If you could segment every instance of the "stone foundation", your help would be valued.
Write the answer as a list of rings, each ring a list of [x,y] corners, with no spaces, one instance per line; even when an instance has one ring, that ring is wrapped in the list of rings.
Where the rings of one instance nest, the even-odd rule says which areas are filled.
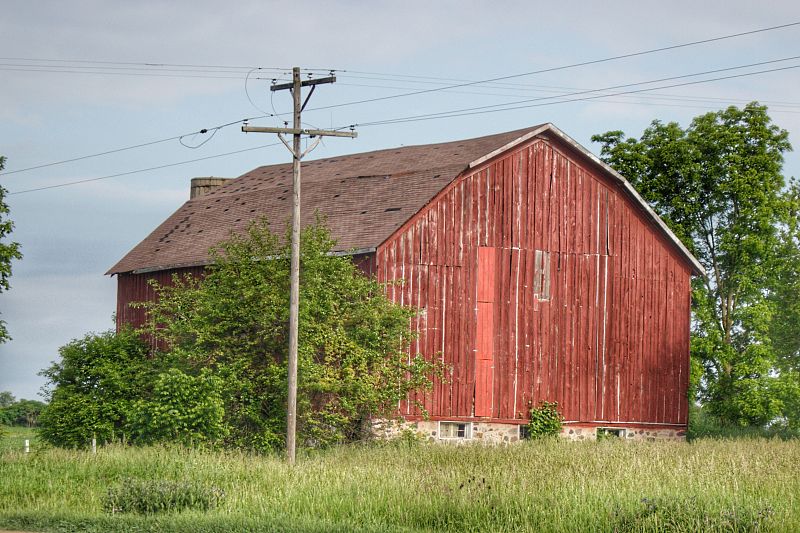
[[[377,438],[389,439],[407,436],[414,438],[445,443],[464,443],[475,442],[493,445],[514,443],[521,440],[520,425],[478,421],[474,422],[455,421],[422,421],[378,420],[373,423],[373,432]],[[658,440],[685,441],[685,430],[681,429],[606,426],[564,425],[560,436],[571,441],[596,440],[599,427],[603,433],[603,438],[617,438],[629,441],[654,441]],[[442,436],[442,423],[464,424],[463,428],[465,436],[461,437]]]
[[[562,429],[561,436],[570,440],[578,441],[581,440],[596,440],[598,435],[598,427],[604,434],[604,438],[622,438],[626,440],[651,441],[661,440],[680,441],[685,440],[685,430],[681,429],[649,428],[628,428],[621,426],[575,426],[565,425]]]

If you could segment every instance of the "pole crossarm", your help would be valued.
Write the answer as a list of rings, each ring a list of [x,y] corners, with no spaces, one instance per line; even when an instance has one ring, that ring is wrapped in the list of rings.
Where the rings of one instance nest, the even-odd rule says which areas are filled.
[[[313,137],[320,136],[344,137],[357,138],[357,132],[346,132],[330,130],[303,129],[289,128],[266,127],[242,126],[242,132],[271,133],[301,135],[308,135]]]
[[[299,83],[301,87],[318,85],[319,84],[333,83],[337,80],[335,76],[330,76],[328,77],[304,80]],[[270,87],[271,91],[287,90],[288,89],[290,90],[294,88],[295,84],[293,82],[291,83],[275,84]]]

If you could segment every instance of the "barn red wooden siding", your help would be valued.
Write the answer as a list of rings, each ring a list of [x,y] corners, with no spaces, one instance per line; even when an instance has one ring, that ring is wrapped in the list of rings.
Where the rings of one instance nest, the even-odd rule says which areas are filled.
[[[145,322],[145,311],[140,308],[132,308],[130,304],[136,302],[153,301],[157,297],[150,283],[151,280],[155,280],[161,285],[172,285],[173,274],[184,275],[202,276],[205,270],[201,265],[196,267],[180,268],[156,271],[145,273],[118,273],[117,302],[116,317],[117,331],[124,325],[136,328],[142,326]]]
[[[135,328],[143,325],[145,321],[145,314],[143,308],[135,309],[130,306],[131,303],[136,302],[152,301],[157,297],[150,284],[153,279],[161,285],[171,285],[173,274],[183,275],[187,274],[202,277],[206,269],[202,266],[193,266],[195,267],[177,268],[141,273],[119,273],[118,278],[116,319],[117,331],[124,324]],[[354,263],[364,274],[371,276],[375,274],[375,253],[366,253],[353,256]]]
[[[557,401],[568,422],[686,424],[689,353],[690,269],[667,238],[641,213],[640,207],[589,161],[566,145],[538,138],[462,174],[377,249],[377,273],[380,281],[405,280],[386,287],[393,301],[419,309],[411,327],[419,332],[410,350],[444,362],[448,368],[446,380],[437,380],[431,393],[419,393],[400,404],[401,414],[411,418],[422,414],[414,402],[420,402],[434,419],[486,417],[499,421],[526,420],[528,408],[542,400]]]

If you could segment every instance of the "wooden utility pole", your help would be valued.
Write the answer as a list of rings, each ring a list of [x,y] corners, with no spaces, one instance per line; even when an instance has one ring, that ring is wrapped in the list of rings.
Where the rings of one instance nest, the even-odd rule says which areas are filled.
[[[293,67],[293,83],[271,85],[271,91],[290,90],[293,96],[293,128],[282,128],[242,126],[242,132],[277,133],[280,139],[293,155],[292,233],[290,286],[289,350],[288,359],[288,394],[286,450],[288,464],[294,464],[296,447],[296,418],[299,294],[300,240],[300,209],[301,159],[318,144],[322,137],[329,136],[356,138],[358,133],[326,130],[310,130],[302,128],[301,113],[317,85],[336,82],[335,76],[301,81],[300,67]],[[318,138],[306,152],[301,152],[301,135],[307,135]],[[304,103],[301,97],[301,88],[309,85],[311,89]],[[284,132],[293,134],[293,142],[291,148],[283,136]]]

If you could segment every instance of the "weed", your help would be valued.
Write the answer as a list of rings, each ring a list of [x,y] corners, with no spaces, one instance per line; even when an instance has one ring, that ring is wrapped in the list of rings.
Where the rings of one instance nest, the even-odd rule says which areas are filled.
[[[188,509],[205,511],[215,508],[224,497],[224,492],[216,487],[208,487],[192,482],[181,482],[162,480],[144,480],[129,478],[108,490],[104,503],[105,510],[111,514],[120,513],[131,513],[148,514],[183,511]]]
[[[530,409],[530,420],[528,426],[529,430],[528,433],[530,439],[536,439],[544,437],[558,435],[562,429],[563,418],[558,411],[558,403],[542,401],[539,407],[534,407]]]

